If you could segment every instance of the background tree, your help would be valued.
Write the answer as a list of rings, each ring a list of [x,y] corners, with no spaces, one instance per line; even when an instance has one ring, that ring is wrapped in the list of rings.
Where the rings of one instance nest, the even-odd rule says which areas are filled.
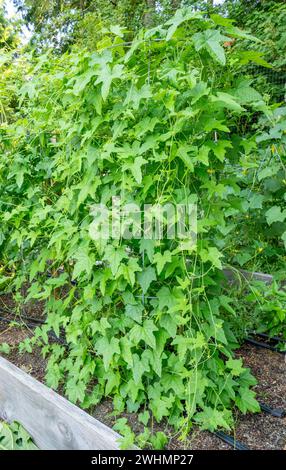
[[[25,61],[22,60],[20,65],[18,60],[18,50],[16,49],[19,44],[19,40],[20,24],[19,20],[7,19],[7,14],[4,1],[0,0],[0,127],[4,128],[7,123],[15,118],[15,111],[17,104],[15,85],[17,86],[21,81]],[[17,68],[15,65],[17,61]]]
[[[27,26],[32,27],[35,33],[33,37],[33,43],[39,44],[43,46],[47,45],[51,45],[61,50],[67,49],[75,40],[80,34],[81,27],[83,34],[92,29],[90,26],[93,25],[93,30],[90,33],[96,34],[98,27],[98,22],[103,22],[107,24],[115,23],[132,30],[136,30],[144,24],[151,25],[154,20],[156,10],[155,7],[155,0],[58,0],[54,0],[47,2],[44,0],[14,0],[15,5],[22,16]]]
[[[195,10],[213,11],[212,3],[207,0],[88,0],[52,0],[48,2],[44,0],[13,0],[28,27],[33,27],[34,33],[32,43],[42,46],[50,45],[61,51],[66,50],[71,44],[84,37],[85,42],[92,42],[90,37],[85,36],[89,34],[94,37],[97,35],[99,22],[106,24],[119,24],[134,33],[143,26],[148,27],[159,23],[172,15],[176,9],[186,6],[193,6]]]
[[[10,49],[16,46],[18,40],[17,36],[19,29],[19,22],[12,21],[7,19],[5,7],[4,0],[0,0],[0,48]]]
[[[281,99],[284,94],[284,80],[280,73],[285,68],[286,60],[286,4],[285,0],[227,0],[218,6],[211,0],[52,0],[48,2],[44,0],[14,0],[15,5],[21,13],[27,26],[32,27],[34,32],[31,42],[39,51],[49,46],[60,53],[70,48],[73,43],[93,51],[102,39],[102,28],[115,24],[125,28],[125,39],[131,40],[136,32],[143,26],[150,27],[168,19],[178,7],[191,6],[196,10],[204,11],[209,14],[223,12],[224,16],[233,18],[238,26],[249,31],[261,40],[255,47],[256,52],[279,71],[278,76],[263,67],[252,70],[258,86],[277,98]],[[245,40],[244,45],[246,52],[249,47],[249,42]]]

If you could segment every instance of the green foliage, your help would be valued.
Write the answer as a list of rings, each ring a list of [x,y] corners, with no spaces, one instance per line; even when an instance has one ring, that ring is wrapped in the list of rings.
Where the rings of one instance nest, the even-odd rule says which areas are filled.
[[[274,282],[270,285],[266,285],[262,282],[252,280],[242,284],[239,289],[235,288],[232,293],[232,303],[234,310],[231,315],[226,311],[225,316],[231,324],[232,331],[236,331],[237,336],[240,341],[254,332],[259,333],[265,333],[272,337],[277,337],[281,339],[280,345],[282,350],[285,350],[286,330],[286,291],[279,287],[279,283]]]
[[[232,168],[232,172],[241,174],[237,182],[241,189],[240,202],[233,214],[233,228],[229,233],[228,259],[230,263],[246,269],[257,270],[272,273],[281,270],[281,276],[285,275],[285,257],[286,211],[285,188],[286,181],[285,150],[286,108],[282,107],[268,112],[267,117],[263,117],[257,124],[258,130],[256,140],[252,142],[246,156],[241,158],[238,166]]]
[[[29,435],[25,430],[19,423],[15,422],[9,425],[0,420],[0,450],[10,450],[8,451],[17,450],[37,450],[37,448]]]
[[[243,0],[237,1],[226,1],[223,7],[227,11],[229,16],[235,20],[239,26],[253,33],[260,41],[255,43],[254,48],[257,59],[257,66],[253,67],[251,64],[244,67],[244,73],[252,76],[256,87],[263,92],[267,93],[277,101],[284,101],[285,92],[286,40],[286,5],[284,0],[253,1]],[[246,52],[244,64],[248,64],[249,50],[250,42],[246,39],[240,47],[244,47]],[[268,62],[275,70],[270,70],[266,68]],[[251,52],[252,58],[255,63],[253,52]]]
[[[250,2],[243,0],[235,2],[226,2],[225,8],[227,8],[230,17],[237,21],[238,25],[249,30],[258,37],[261,41],[256,44],[255,48],[258,52],[262,52],[265,59],[278,68],[285,65],[285,40],[286,28],[285,24],[286,6],[284,0],[276,0],[262,1],[254,2]]]
[[[10,354],[11,349],[9,345],[6,343],[1,343],[0,346],[0,353],[6,354]]]
[[[240,122],[253,113],[270,113],[260,94],[249,85],[252,96],[246,98],[241,91],[241,82],[234,79],[236,71],[233,58],[222,42],[232,35],[228,21],[208,19],[186,8],[163,25],[139,34],[130,47],[125,47],[107,32],[113,44],[92,53],[85,50],[71,52],[57,57],[47,54],[30,60],[30,67],[18,91],[15,115],[1,127],[1,147],[0,178],[1,262],[14,278],[13,287],[18,290],[26,283],[30,283],[26,300],[36,299],[44,302],[47,319],[45,326],[37,329],[33,341],[22,343],[23,351],[39,343],[48,357],[47,384],[56,389],[60,384],[70,400],[88,408],[107,396],[112,397],[115,412],[149,412],[143,418],[146,423],[149,415],[159,422],[165,419],[185,436],[194,422],[211,430],[221,427],[230,428],[233,423],[232,409],[235,405],[243,412],[260,410],[250,388],[255,382],[248,370],[232,358],[237,342],[222,314],[232,308],[218,286],[228,241],[225,236],[233,230],[235,216],[243,206],[239,177],[230,170],[257,152],[253,135],[239,134]],[[180,240],[95,240],[89,235],[94,221],[92,208],[95,202],[111,206],[113,196],[120,196],[123,204],[199,202],[198,247],[183,245]],[[48,342],[48,331],[65,333],[68,349]],[[164,436],[151,437],[144,435],[142,439],[161,447],[166,444]],[[125,430],[123,447],[131,447],[134,441],[133,432]],[[234,29],[235,37],[244,36],[244,32]]]
[[[4,0],[0,0],[0,49],[3,49],[7,50],[15,48],[18,42],[19,22],[14,20],[8,20],[6,17],[6,11],[5,4]]]
[[[74,0],[53,0],[49,1],[41,0],[14,0],[14,3],[24,19],[27,27],[33,28],[32,45],[39,49],[52,47],[60,53],[70,48],[71,44],[77,43],[80,46],[87,47],[91,50],[95,48],[97,43],[102,37],[98,31],[103,24],[106,29],[112,24],[113,33],[120,38],[122,29],[126,29],[130,32],[138,31],[143,25],[148,26],[158,22],[161,16],[159,12],[160,8],[156,10],[154,0]],[[105,37],[105,46],[108,46],[108,41]]]
[[[80,47],[85,47],[89,50],[94,50],[100,42],[104,48],[109,45],[109,38],[101,36],[101,27],[109,30],[120,39],[123,35],[123,31],[127,32],[128,40],[133,39],[135,33],[144,26],[148,28],[156,26],[169,19],[176,13],[176,19],[170,29],[169,35],[180,24],[182,12],[181,7],[189,7],[189,15],[197,14],[193,12],[212,13],[219,10],[218,6],[214,5],[208,0],[106,0],[52,0],[48,2],[44,0],[13,0],[27,27],[33,31],[31,46],[41,50],[50,47],[60,53],[69,49],[71,45],[76,43]]]

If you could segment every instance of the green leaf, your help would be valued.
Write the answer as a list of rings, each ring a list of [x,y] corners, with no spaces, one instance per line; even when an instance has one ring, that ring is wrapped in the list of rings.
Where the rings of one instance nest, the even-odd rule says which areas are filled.
[[[10,348],[9,344],[5,343],[1,343],[3,344],[0,344],[0,353],[7,354],[7,355],[10,354],[11,350],[11,346]]]
[[[159,450],[160,450],[164,449],[167,444],[169,439],[168,438],[164,432],[158,431],[160,432],[156,432],[156,434],[150,437],[150,441],[154,448],[154,449]]]
[[[72,276],[73,279],[77,279],[83,272],[88,276],[91,274],[93,266],[93,261],[89,254],[89,252],[87,248],[81,248],[75,255],[75,259],[77,260],[75,264]]]
[[[270,165],[258,172],[258,180],[261,181],[266,178],[276,175],[277,173],[280,169],[280,165]]]
[[[48,363],[46,375],[45,377],[47,385],[52,388],[56,390],[58,388],[59,384],[60,381],[62,377],[61,374],[58,364],[50,364]]]
[[[223,257],[223,254],[219,252],[219,250],[215,247],[208,247],[210,248],[201,250],[200,255],[201,258],[203,262],[211,262],[216,268],[221,269],[222,269],[222,266],[220,258]]]
[[[160,320],[160,325],[169,333],[170,337],[174,338],[176,336],[177,328],[178,327],[175,317],[174,319],[174,315],[168,314],[163,314]]]
[[[221,33],[217,30],[208,29],[204,31],[193,35],[193,39],[196,51],[200,51],[202,49],[206,49],[211,56],[218,62],[222,65],[225,65],[226,61],[225,54],[224,50],[220,43],[224,41],[228,41],[229,37],[221,35]]]
[[[164,416],[168,416],[171,408],[175,399],[174,395],[166,396],[162,396],[160,388],[161,387],[158,386],[150,388],[149,393],[150,404],[150,408],[157,422],[160,422]]]
[[[114,389],[118,389],[118,388],[120,384],[120,376],[118,372],[116,373],[112,371],[109,370],[108,372],[108,376],[105,388],[105,395],[108,396],[110,395],[113,390]]]
[[[120,339],[120,345],[122,357],[127,364],[130,368],[133,368],[133,358],[131,349],[132,345],[131,341],[125,336]]]
[[[223,26],[231,26],[232,24],[235,20],[228,18],[226,18],[218,14],[210,14],[210,18],[218,25]]]
[[[211,149],[216,157],[222,162],[224,161],[225,156],[227,149],[228,148],[232,148],[232,143],[229,141],[221,139],[217,140],[219,141],[214,142],[208,141],[207,144]]]
[[[201,147],[200,147],[198,152],[196,155],[196,160],[201,162],[205,165],[208,166],[209,164],[208,153],[209,155],[210,148],[204,145]]]
[[[272,68],[272,65],[267,62],[263,57],[264,53],[257,51],[251,50],[249,51],[239,51],[239,53],[240,63],[244,65],[250,63],[248,62],[253,62],[263,67]]]
[[[109,93],[112,81],[117,78],[121,78],[123,73],[123,68],[125,67],[121,64],[117,64],[112,68],[107,64],[106,63],[101,66],[99,74],[98,72],[98,77],[94,85],[102,83],[101,92],[103,100],[106,100]]]
[[[110,31],[116,36],[123,37],[124,35],[124,28],[123,28],[116,24],[109,26]]]
[[[120,247],[116,248],[112,245],[108,245],[105,250],[104,257],[103,259],[107,261],[110,265],[111,271],[114,276],[116,275],[122,260],[127,258],[127,255],[123,247]]]
[[[172,38],[177,29],[183,22],[191,20],[200,19],[202,18],[202,13],[194,11],[191,6],[190,8],[186,8],[178,9],[175,14],[166,24],[166,25],[170,25],[170,26],[167,32],[166,39],[168,41]]]
[[[130,340],[134,342],[136,345],[142,340],[153,349],[157,348],[156,347],[156,339],[154,333],[156,331],[158,331],[158,329],[154,323],[153,320],[148,319],[144,321],[142,326],[139,325],[135,325],[130,331],[130,335],[129,333]]]
[[[156,331],[158,331],[158,329],[155,325],[153,321],[154,320],[145,320],[142,327],[143,331],[142,334],[142,338],[151,348],[155,349],[156,345],[156,339],[154,333]]]
[[[278,206],[272,206],[268,211],[267,210],[265,214],[268,225],[270,225],[275,222],[284,222],[284,221],[286,218],[286,210],[285,210],[282,212],[280,207]]]
[[[143,375],[150,370],[149,363],[149,361],[145,359],[142,354],[141,360],[137,354],[133,354],[133,375],[135,384],[138,385],[141,381]]]
[[[195,349],[201,349],[205,347],[206,347],[206,341],[204,336],[202,333],[198,332],[195,337],[186,337],[179,335],[176,336],[172,343],[172,345],[176,345],[177,347],[178,354],[180,361],[184,362],[187,351],[192,351]]]
[[[237,98],[237,99],[242,105],[245,104],[253,103],[261,101],[263,101],[263,98],[261,94],[251,86],[251,81],[243,79],[241,79],[238,83],[235,89],[232,90],[232,95]]]
[[[238,262],[240,266],[244,266],[248,261],[252,259],[252,254],[246,251],[239,253],[234,257],[234,260]]]
[[[137,138],[141,137],[145,134],[153,131],[156,124],[160,122],[158,118],[154,117],[152,118],[147,116],[140,121],[139,121],[134,130]]]
[[[68,397],[71,402],[75,403],[79,402],[83,402],[85,396],[86,384],[83,382],[75,380],[77,379],[72,379],[67,382],[66,388],[66,392]]]
[[[190,150],[191,150],[190,146],[186,144],[183,144],[179,146],[177,150],[177,155],[184,163],[187,168],[192,172],[194,171],[194,165],[192,160],[193,160],[189,154]]]
[[[0,422],[0,450],[15,450],[15,446],[13,433],[8,425],[2,422]]]
[[[248,412],[260,412],[260,406],[255,397],[257,397],[256,396],[255,392],[246,387],[241,387],[239,390],[239,397],[238,395],[235,401],[235,402],[238,407],[243,414],[245,414]]]
[[[152,351],[150,350],[149,349],[144,351],[142,356],[144,355],[149,360],[149,364],[159,377],[161,377],[162,371],[162,359],[161,352],[157,350],[159,349],[156,347],[156,349]]]
[[[144,294],[148,291],[149,286],[151,285],[152,281],[154,281],[157,279],[155,270],[152,266],[148,266],[148,267],[143,269],[141,273],[138,274],[138,281],[141,287]]]
[[[211,117],[209,117],[206,121],[204,126],[204,130],[208,132],[210,132],[214,130],[220,130],[224,132],[230,132],[230,130],[224,123],[223,125],[223,121],[220,121],[215,118]]]
[[[134,446],[135,435],[131,430],[130,426],[127,423],[127,419],[125,418],[121,418],[116,421],[116,423],[113,427],[114,430],[119,432],[123,437],[119,438],[120,449],[123,450],[127,449],[132,450]]]
[[[206,82],[201,81],[197,83],[196,84],[190,91],[190,95],[194,98],[192,100],[192,104],[195,104],[201,97],[209,94],[210,90],[208,87]]]
[[[178,395],[184,395],[185,391],[185,386],[183,378],[175,373],[163,373],[162,380],[161,378],[161,383],[163,387],[165,392],[170,392],[168,391],[172,390]],[[178,361],[178,359],[176,356],[176,360]],[[179,364],[183,364],[180,361]],[[191,391],[188,392],[192,393]]]
[[[214,96],[213,94],[210,98],[212,102],[216,103],[221,104],[228,109],[239,112],[242,112],[244,109],[237,102],[234,97],[227,93],[223,92],[216,92],[218,93]]]
[[[118,339],[113,337],[109,342],[108,337],[104,337],[96,341],[95,345],[95,349],[99,355],[103,356],[103,361],[105,370],[107,371],[112,360],[115,354],[120,354],[119,340]]]
[[[127,265],[121,265],[118,271],[117,275],[123,274],[124,277],[128,283],[132,286],[134,286],[135,282],[135,273],[142,270],[141,269],[137,261],[135,258],[130,258]]]
[[[257,194],[253,194],[249,199],[249,208],[252,209],[262,209],[263,202],[265,198],[263,195]]]
[[[227,368],[230,369],[233,376],[239,376],[244,370],[242,363],[242,359],[241,358],[239,359],[231,359],[227,360],[226,365]]]
[[[139,422],[140,422],[146,426],[147,426],[148,422],[150,418],[150,414],[148,410],[144,410],[146,411],[139,413],[138,418]]]
[[[138,304],[136,305],[126,305],[125,310],[125,314],[130,318],[139,323],[142,323],[142,316],[144,309],[143,305],[142,304]]]
[[[25,430],[19,423],[15,422],[8,424],[0,421],[0,451],[6,450],[10,451],[19,450],[25,451],[26,450],[38,450],[38,449],[27,432]]]
[[[154,260],[153,258],[154,263],[156,263],[158,275],[161,273],[166,263],[171,262],[172,260],[172,255],[170,251],[168,250],[167,250],[162,254],[159,252],[154,255]]]
[[[141,101],[143,99],[147,99],[153,97],[152,92],[150,86],[151,85],[145,84],[139,89],[132,85],[127,95],[124,105],[131,103],[135,109],[138,109]]]
[[[25,171],[22,167],[21,169],[19,168],[17,172],[16,179],[16,183],[19,189],[20,188],[21,188],[23,184]]]
[[[200,424],[201,429],[207,429],[211,431],[215,431],[216,429],[221,427],[230,430],[231,418],[231,412],[225,409],[221,411],[217,409],[206,406],[202,412],[197,413],[194,420]]]
[[[140,156],[138,157],[136,157],[133,164],[129,167],[137,183],[140,184],[142,183],[142,171],[141,169],[142,165],[143,165],[147,163],[147,160],[146,160]]]
[[[33,442],[31,437],[23,427],[22,425],[16,422],[10,423],[10,427],[14,435],[14,439],[16,446],[16,450],[38,450],[37,446]]]
[[[159,308],[162,312],[165,306],[166,307],[169,309],[171,309],[174,305],[174,297],[169,288],[165,286],[161,287],[157,294],[158,299],[159,303]]]
[[[142,238],[140,241],[140,253],[143,254],[146,252],[147,255],[150,262],[151,264],[153,261],[155,244],[155,240]]]
[[[222,295],[219,297],[219,301],[220,303],[225,309],[227,311],[233,315],[236,315],[236,312],[229,304],[233,302],[233,299],[224,295]]]

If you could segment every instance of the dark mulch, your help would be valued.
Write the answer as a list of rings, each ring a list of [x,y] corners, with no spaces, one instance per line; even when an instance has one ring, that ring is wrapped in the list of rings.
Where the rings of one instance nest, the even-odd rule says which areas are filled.
[[[0,343],[8,343],[11,347],[11,351],[9,355],[4,357],[27,373],[28,373],[38,380],[44,383],[45,377],[46,360],[42,357],[41,353],[40,348],[35,348],[32,354],[26,352],[20,353],[17,347],[18,344],[25,339],[33,335],[33,331],[28,328],[22,328],[14,326],[10,327],[6,325],[0,328]]]
[[[286,356],[284,355],[267,349],[257,348],[251,345],[246,344],[236,352],[237,356],[242,356],[245,367],[250,367],[254,376],[255,376],[258,381],[255,391],[257,392],[259,399],[273,407],[279,407],[284,406],[286,409]]]
[[[2,294],[0,297],[0,317],[4,314],[8,315],[16,321],[21,319],[24,315],[33,318],[40,319],[44,319],[45,314],[44,311],[44,302],[34,300],[30,300],[19,308],[17,302],[11,294]],[[26,288],[22,295],[25,296]]]
[[[250,345],[245,345],[237,351],[236,355],[243,358],[245,366],[250,367],[258,382],[255,387],[259,400],[273,407],[286,408],[286,369],[285,356],[265,349],[258,349]],[[286,449],[286,418],[282,419],[273,417],[265,413],[242,415],[238,413],[236,419],[236,426],[233,434],[237,440],[245,444],[251,449]],[[39,348],[35,349],[32,354],[18,352],[17,344],[32,334],[32,329],[13,327],[0,323],[0,343],[6,342],[13,347],[8,359],[13,363],[40,381],[44,383],[46,361],[41,355]],[[180,441],[178,436],[164,424],[159,425],[155,422],[148,425],[155,431],[165,431],[169,437],[168,449],[177,449],[228,450],[232,448],[207,431],[200,431],[195,427],[185,441]],[[116,417],[112,416],[112,404],[110,400],[106,400],[89,411],[93,416],[110,427],[115,423]],[[143,432],[143,426],[138,421],[136,414],[124,414],[135,433]],[[39,307],[38,316],[43,310]]]

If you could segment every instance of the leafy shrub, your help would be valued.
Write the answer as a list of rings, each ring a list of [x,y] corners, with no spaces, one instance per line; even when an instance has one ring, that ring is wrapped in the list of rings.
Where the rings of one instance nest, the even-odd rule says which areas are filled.
[[[284,289],[280,287],[277,282],[267,285],[263,282],[252,279],[245,282],[241,282],[240,286],[234,286],[231,295],[232,301],[231,303],[232,311],[225,312],[225,318],[229,321],[232,331],[234,331],[239,342],[243,342],[245,338],[254,333],[266,333],[269,337],[281,338],[281,349],[285,350],[286,330],[286,293]]]

